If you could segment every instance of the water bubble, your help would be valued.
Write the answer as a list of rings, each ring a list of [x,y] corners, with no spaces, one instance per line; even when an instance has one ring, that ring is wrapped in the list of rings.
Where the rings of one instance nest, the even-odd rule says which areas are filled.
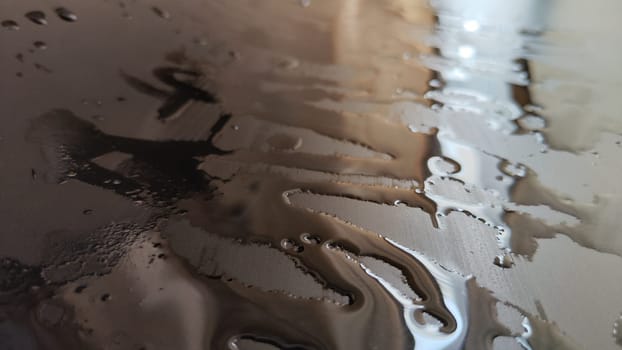
[[[531,114],[528,114],[516,120],[518,125],[525,130],[540,130],[546,127],[546,121],[540,116],[535,115]]]
[[[509,176],[516,177],[522,177],[526,176],[527,172],[527,168],[522,164],[518,163],[512,163],[507,160],[502,160],[499,167],[501,171],[505,174]]]
[[[428,167],[433,174],[440,175],[447,175],[454,174],[460,171],[460,165],[455,161],[447,157],[439,156],[434,156],[429,158],[427,163]]]
[[[68,9],[64,7],[59,7],[55,9],[55,11],[59,18],[63,19],[65,21],[70,22],[74,22],[78,20],[77,15]]]
[[[321,243],[321,239],[319,236],[310,234],[311,233],[302,233],[300,237],[300,238],[302,242],[307,244],[316,245]]]
[[[1,22],[1,26],[6,29],[9,30],[19,30],[20,28],[17,22],[12,20],[5,20]]]
[[[170,19],[170,13],[158,7],[155,6],[151,8],[158,16],[164,19]]]
[[[25,14],[25,17],[29,19],[31,21],[36,24],[42,25],[46,25],[47,24],[47,20],[45,14],[41,11],[30,11]]]
[[[32,44],[38,49],[43,50],[47,49],[47,45],[42,41],[36,41]]]
[[[305,8],[310,6],[311,4],[311,0],[300,0],[299,2],[301,6]]]
[[[505,269],[510,268],[514,265],[514,263],[510,255],[508,254],[502,254],[504,255],[499,255],[494,258],[493,263],[498,266]]]

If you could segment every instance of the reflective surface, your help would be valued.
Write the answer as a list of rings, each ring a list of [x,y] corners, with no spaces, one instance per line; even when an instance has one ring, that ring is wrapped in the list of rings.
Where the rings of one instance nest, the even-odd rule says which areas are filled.
[[[538,1],[265,0],[104,1],[96,2],[66,1],[55,7],[46,2],[10,0],[0,5],[1,114],[0,145],[0,349],[619,349],[622,305],[622,236],[619,231],[622,190],[617,171],[622,165],[622,124],[619,119],[622,51],[617,33],[621,2],[601,0],[597,3]]]

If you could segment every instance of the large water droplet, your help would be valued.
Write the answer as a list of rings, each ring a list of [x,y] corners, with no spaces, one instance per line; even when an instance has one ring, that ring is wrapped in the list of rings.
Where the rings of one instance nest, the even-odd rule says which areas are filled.
[[[47,24],[47,20],[45,14],[41,11],[30,11],[25,14],[26,19],[27,18],[34,23],[41,25],[45,25]]]
[[[77,15],[68,9],[63,7],[59,7],[55,9],[56,14],[62,19],[69,22],[74,22],[78,20]]]
[[[5,20],[1,22],[1,26],[6,29],[11,30],[19,30],[20,28],[17,22],[12,20]]]

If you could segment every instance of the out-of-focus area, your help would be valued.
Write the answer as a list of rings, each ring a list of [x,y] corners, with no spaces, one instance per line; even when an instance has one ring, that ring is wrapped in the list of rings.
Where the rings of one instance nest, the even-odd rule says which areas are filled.
[[[259,0],[125,0],[77,1],[2,0],[0,10],[0,349],[231,349],[619,349],[622,345],[622,181],[622,153],[620,1],[538,0]]]

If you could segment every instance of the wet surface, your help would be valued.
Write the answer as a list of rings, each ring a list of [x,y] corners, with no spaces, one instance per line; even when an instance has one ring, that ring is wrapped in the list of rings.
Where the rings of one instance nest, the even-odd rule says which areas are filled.
[[[622,51],[617,36],[618,1],[599,0],[596,7],[577,1],[402,1],[398,0],[288,1],[66,1],[56,4],[34,1],[9,1],[0,5],[1,119],[0,148],[0,349],[619,349],[622,300],[622,236],[619,231],[622,188],[617,174],[622,164],[622,124],[619,119]]]

